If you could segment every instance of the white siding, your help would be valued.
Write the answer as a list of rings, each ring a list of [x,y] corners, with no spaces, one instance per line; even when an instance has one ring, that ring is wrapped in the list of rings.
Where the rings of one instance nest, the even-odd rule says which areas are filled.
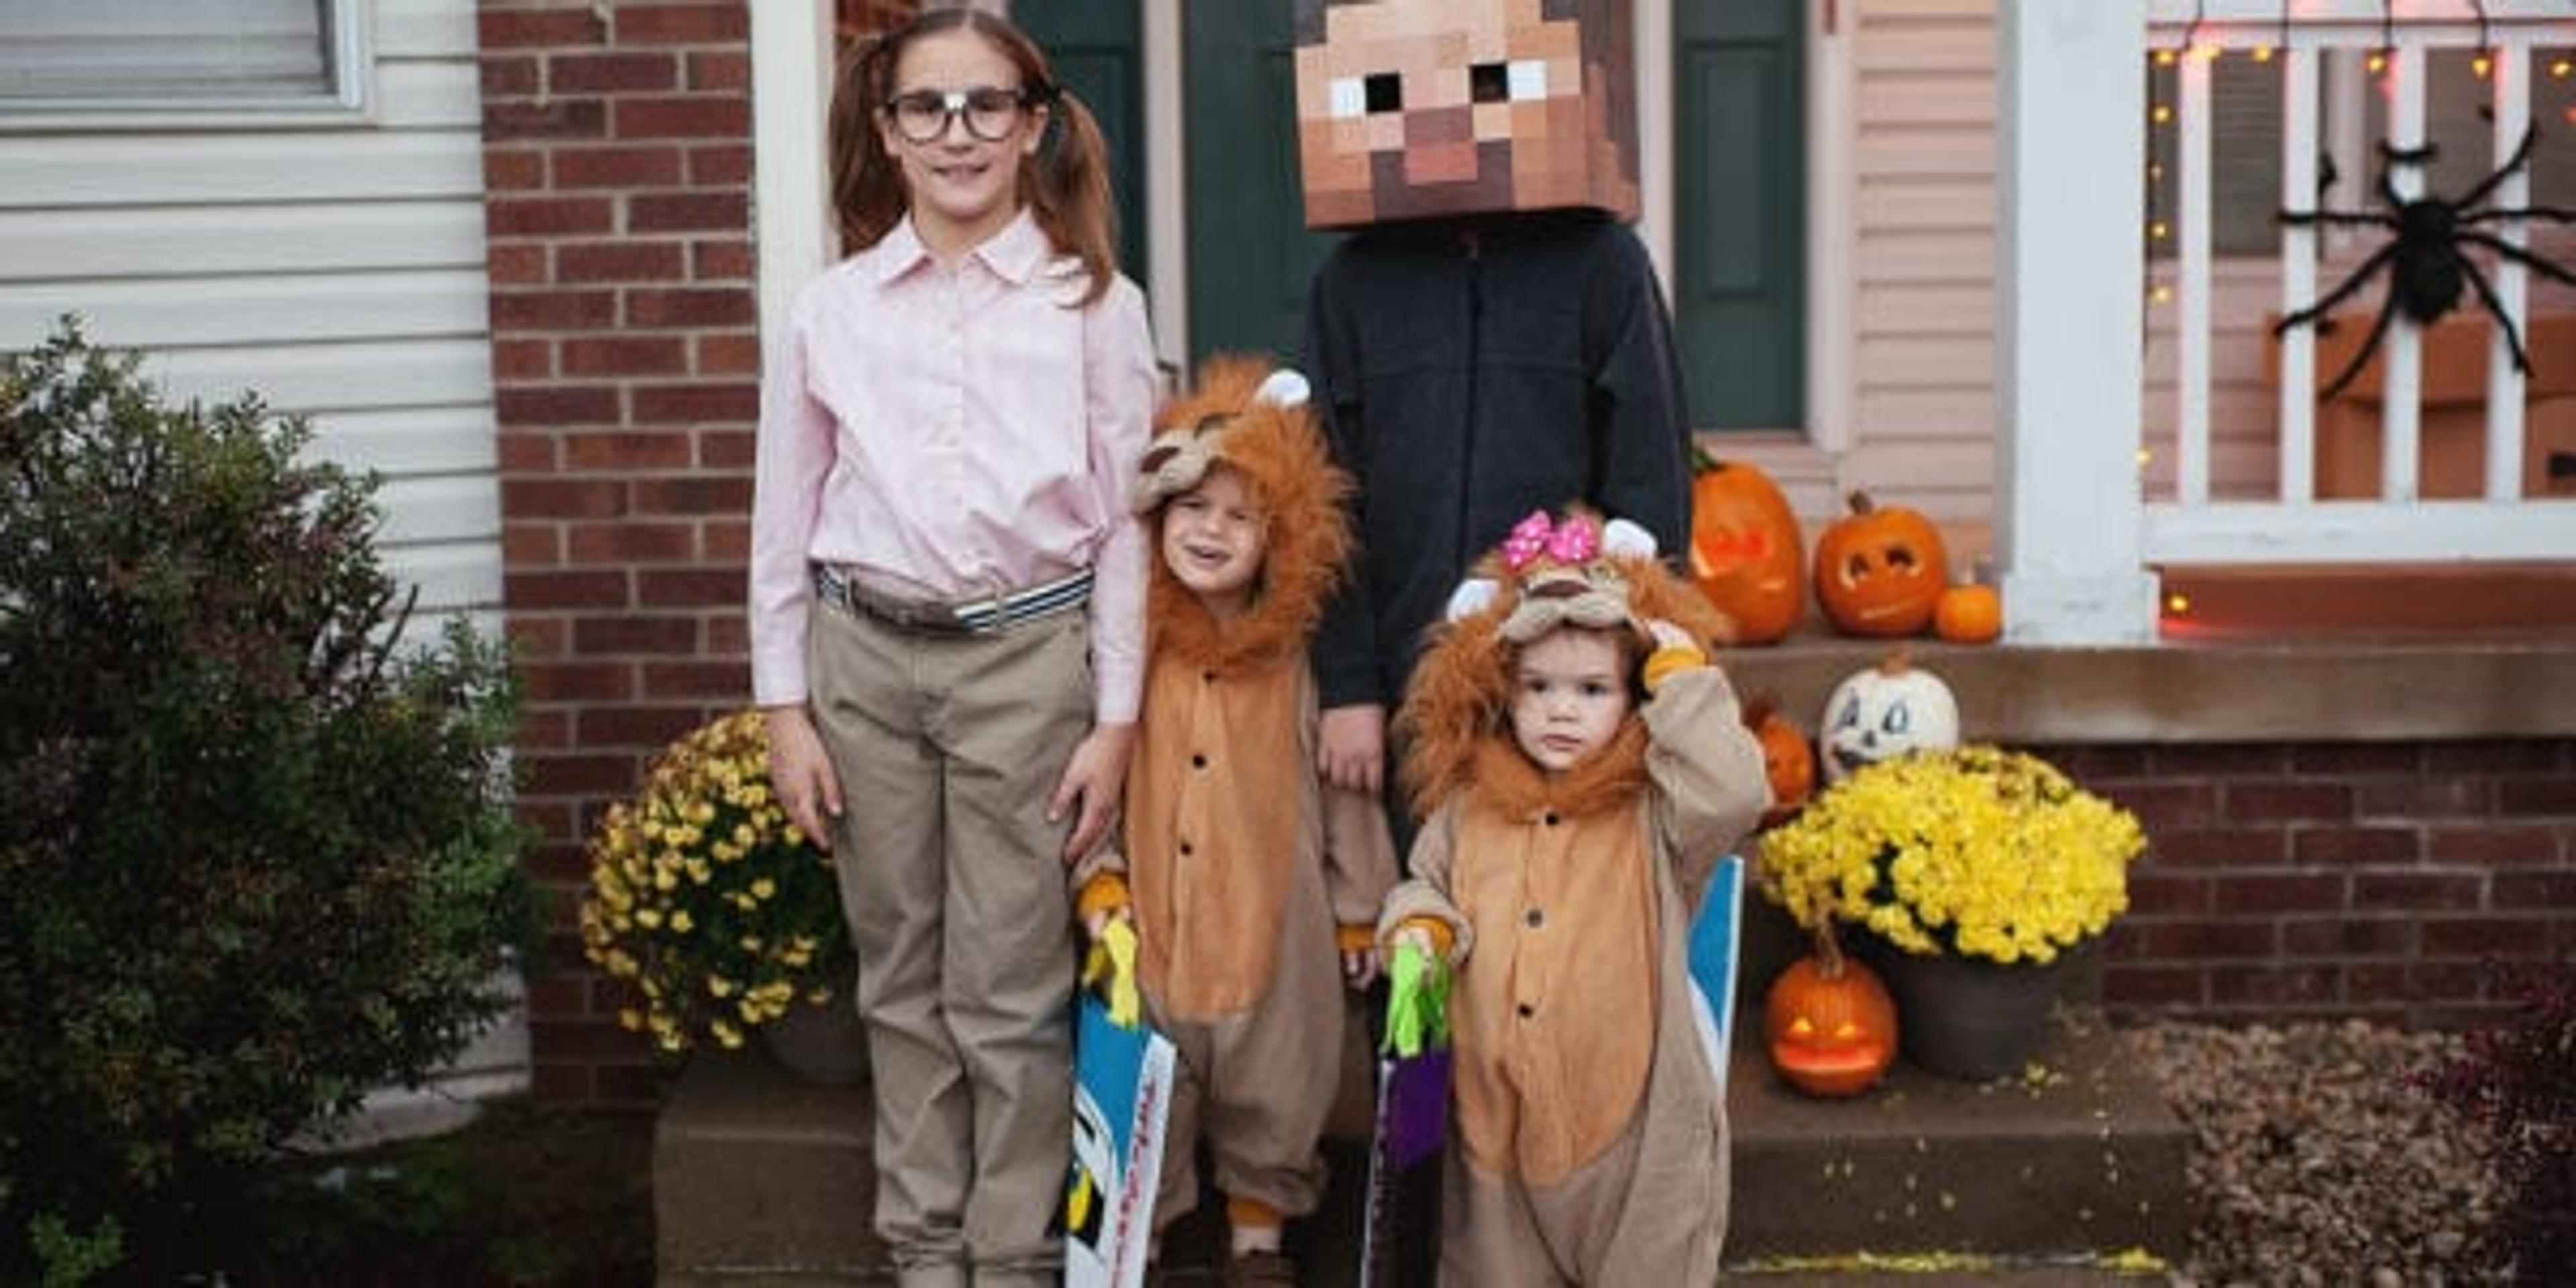
[[[147,352],[146,370],[175,397],[220,400],[253,390],[278,410],[312,415],[319,454],[385,475],[383,553],[397,573],[421,587],[423,610],[493,612],[500,602],[501,566],[488,324],[474,0],[376,0],[372,17],[374,77],[367,119],[288,127],[139,132],[102,125],[75,131],[15,130],[0,116],[0,347],[22,348],[43,338],[61,313],[80,313],[92,341]]]
[[[171,396],[216,401],[255,391],[275,409],[313,417],[316,454],[382,475],[380,552],[420,597],[412,633],[432,632],[449,610],[466,611],[479,629],[497,634],[502,573],[479,125],[475,0],[375,0],[373,105],[366,121],[315,127],[165,132],[14,132],[0,116],[0,349],[37,343],[65,311],[81,314],[93,343],[147,352],[146,370]],[[380,1088],[339,1143],[354,1145],[454,1126],[484,1097],[526,1090],[529,1058],[525,1008],[516,1007],[422,1089]]]

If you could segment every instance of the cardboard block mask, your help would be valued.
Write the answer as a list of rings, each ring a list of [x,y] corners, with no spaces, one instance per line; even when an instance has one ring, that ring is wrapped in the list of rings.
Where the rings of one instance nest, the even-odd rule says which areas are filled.
[[[1639,201],[1630,0],[1296,0],[1296,83],[1300,152],[1308,226],[1321,229],[1439,216],[1593,206],[1633,220]]]

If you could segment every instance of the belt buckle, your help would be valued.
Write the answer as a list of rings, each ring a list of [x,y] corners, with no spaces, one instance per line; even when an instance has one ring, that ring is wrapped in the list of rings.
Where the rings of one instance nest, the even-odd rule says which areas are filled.
[[[979,629],[1004,615],[1008,609],[1007,597],[1002,595],[989,595],[978,599],[958,602],[947,606],[947,611],[955,620],[971,629]]]

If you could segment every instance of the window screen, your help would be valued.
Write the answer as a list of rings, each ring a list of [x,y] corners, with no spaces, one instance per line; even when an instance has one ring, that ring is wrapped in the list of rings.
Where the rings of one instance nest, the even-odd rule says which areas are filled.
[[[0,107],[75,102],[144,106],[187,103],[244,104],[337,97],[332,0],[6,0],[0,3]]]

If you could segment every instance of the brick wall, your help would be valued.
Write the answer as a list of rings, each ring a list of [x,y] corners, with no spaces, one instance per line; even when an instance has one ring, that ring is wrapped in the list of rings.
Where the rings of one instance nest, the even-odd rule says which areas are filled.
[[[561,897],[552,971],[531,982],[536,1091],[544,1097],[643,1104],[659,1097],[648,1051],[614,1024],[616,1001],[581,963],[569,913],[584,873],[581,838],[604,803],[632,789],[651,753],[674,735],[749,698],[741,606],[759,366],[751,208],[751,96],[747,1],[481,0],[479,18],[506,607],[526,686],[524,812],[545,838],[532,868]],[[911,4],[838,0],[843,30],[872,30]]]
[[[2132,911],[2115,925],[2106,945],[2104,1000],[2119,1011],[2239,1019],[2352,1014],[2422,1026],[2494,1020],[2500,1013],[2489,959],[2526,966],[2576,960],[2576,739],[2530,742],[2246,745],[2056,749],[2051,754],[2088,785],[2137,811],[2150,837],[2150,851],[2132,871]]]

